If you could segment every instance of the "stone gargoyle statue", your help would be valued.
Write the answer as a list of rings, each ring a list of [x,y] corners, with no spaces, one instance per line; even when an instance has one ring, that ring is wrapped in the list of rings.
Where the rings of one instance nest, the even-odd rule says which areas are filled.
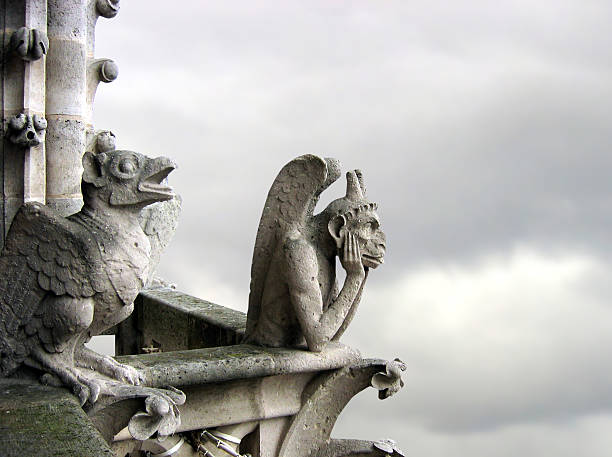
[[[314,215],[314,209],[321,193],[340,177],[340,167],[338,161],[305,154],[293,160],[280,171],[269,192],[259,226],[254,250],[245,342],[275,347],[302,346],[305,342],[309,350],[319,352],[331,341],[340,339],[356,312],[369,269],[382,265],[385,252],[385,236],[381,228],[376,204],[368,201],[361,171],[357,170],[347,172],[347,195],[332,202],[321,212]],[[347,273],[339,293],[336,280],[336,256]]]
[[[101,394],[112,396],[162,398],[170,409],[181,400],[182,393],[161,391],[156,397],[156,390],[142,386],[143,375],[134,368],[89,349],[83,344],[128,317],[133,311],[133,302],[146,280],[149,268],[150,244],[138,221],[139,212],[147,205],[173,198],[174,192],[165,183],[165,178],[176,166],[166,157],[151,159],[139,153],[114,149],[114,138],[107,133],[98,137],[97,147],[83,155],[82,189],[84,204],[80,212],[64,218],[53,209],[39,203],[25,203],[17,213],[8,232],[0,261],[0,377],[9,377],[25,366],[44,372],[42,380],[71,387],[83,405],[87,402],[93,405]]]

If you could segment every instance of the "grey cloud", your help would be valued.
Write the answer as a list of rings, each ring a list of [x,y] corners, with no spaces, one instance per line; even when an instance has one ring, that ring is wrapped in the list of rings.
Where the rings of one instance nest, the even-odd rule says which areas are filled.
[[[176,24],[173,16],[124,17],[147,44],[124,42],[127,63],[141,52],[150,59],[145,74],[126,68],[117,84],[99,97],[97,117],[114,96],[119,107],[122,80],[134,87],[150,84],[155,91],[113,122],[127,130],[135,145],[150,145],[161,153],[171,152],[183,168],[182,188],[185,195],[210,196],[208,206],[221,220],[208,227],[222,227],[232,240],[220,238],[216,255],[244,256],[245,243],[239,229],[256,226],[259,210],[273,174],[291,157],[311,152],[340,157],[346,166],[358,166],[366,170],[372,194],[379,201],[393,250],[390,250],[390,265],[479,255],[490,250],[509,249],[517,243],[533,242],[554,248],[568,245],[600,252],[611,244],[605,228],[610,216],[605,211],[610,187],[606,178],[610,162],[608,128],[612,98],[609,67],[576,62],[577,56],[590,55],[594,62],[610,62],[607,34],[601,35],[603,3],[593,5],[578,14],[572,1],[517,9],[513,4],[474,2],[462,6],[437,1],[426,8],[408,8],[396,2],[384,9],[360,2],[351,8],[327,6],[325,3],[220,7],[187,2],[181,21],[192,20],[185,25]],[[155,26],[180,31],[173,39],[157,39]],[[190,75],[186,79],[176,78],[181,87],[172,87],[173,71]],[[450,48],[441,52],[434,38],[446,38]],[[107,38],[105,46],[117,53],[120,45]],[[177,237],[177,243],[194,243],[194,239]],[[221,208],[212,208],[210,201],[218,201]],[[171,78],[168,81],[156,77],[157,74]],[[221,213],[232,212],[231,220]]]
[[[609,414],[612,409],[612,393],[609,388],[612,372],[605,362],[610,356],[612,313],[608,297],[587,290],[601,290],[608,281],[611,269],[605,264],[574,256],[531,258],[523,252],[509,259],[488,260],[472,267],[449,265],[421,270],[394,285],[387,282],[373,282],[346,341],[361,347],[368,354],[392,358],[399,355],[409,365],[401,401],[386,404],[386,414],[403,423],[409,421],[439,432],[462,433],[496,429],[518,423],[562,423],[586,415]]]
[[[608,1],[470,2],[433,1],[419,4],[408,2],[185,2],[175,8],[161,2],[126,2],[117,18],[99,25],[97,55],[113,57],[120,65],[120,79],[99,89],[95,112],[97,128],[113,128],[120,145],[154,155],[169,154],[180,164],[170,181],[184,197],[184,210],[177,236],[165,255],[161,272],[184,290],[243,310],[247,299],[252,247],[265,196],[278,170],[293,157],[309,152],[340,158],[345,168],[363,168],[371,197],[378,202],[390,245],[386,265],[371,278],[372,289],[346,341],[376,355],[410,357],[410,382],[400,398],[381,404],[381,426],[415,439],[414,448],[440,455],[457,445],[475,455],[489,455],[497,446],[500,455],[547,455],[556,438],[567,446],[554,455],[572,455],[562,422],[612,408],[608,387],[611,374],[605,367],[609,343],[606,311],[609,271],[603,267],[577,285],[573,296],[586,315],[564,310],[559,327],[542,325],[540,339],[531,347],[519,341],[512,346],[518,356],[500,361],[500,373],[488,372],[478,365],[492,360],[474,341],[433,341],[435,331],[407,318],[401,338],[372,331],[372,324],[385,325],[371,308],[385,305],[374,291],[393,287],[410,271],[451,264],[471,268],[485,256],[510,254],[517,246],[527,246],[552,257],[575,253],[607,262],[611,245],[610,127],[612,39],[607,24],[612,8]],[[598,427],[571,429],[572,436],[587,436],[594,444],[580,455],[599,456],[606,443],[597,433]],[[536,348],[551,340],[551,366],[534,365]],[[540,436],[532,451],[514,441],[534,433]],[[322,204],[343,193],[343,183],[337,183],[323,196]],[[354,417],[367,417],[369,409],[358,398]],[[465,441],[470,434],[481,438],[482,446]],[[523,422],[525,427],[515,434],[506,428]],[[349,424],[356,430],[363,430],[357,418]],[[418,305],[401,303],[396,311]],[[584,327],[566,328],[574,320]],[[519,378],[532,372],[533,382]],[[532,311],[521,308],[528,320]],[[545,431],[543,424],[557,423]]]

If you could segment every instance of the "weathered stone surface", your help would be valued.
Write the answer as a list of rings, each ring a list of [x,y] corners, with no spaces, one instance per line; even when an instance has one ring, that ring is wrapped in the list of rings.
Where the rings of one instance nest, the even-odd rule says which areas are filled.
[[[87,15],[89,0],[48,0],[47,5],[47,32],[49,39],[49,50],[46,60],[46,118],[48,122],[46,142],[47,168],[47,204],[65,216],[78,211],[83,203],[80,194],[81,170],[81,158],[86,149],[86,130],[91,128],[87,123],[86,117],[91,108],[87,105],[86,89],[87,49]]]
[[[19,1],[8,0],[3,3],[0,24],[1,39],[4,44],[0,52],[0,84],[3,89],[0,94],[0,109],[2,113],[2,126],[3,140],[0,146],[0,196],[0,247],[4,242],[4,236],[18,208],[25,201],[37,201],[44,202],[45,182],[44,116],[45,102],[45,55],[49,47],[46,35],[46,0]]]
[[[80,407],[75,397],[64,389],[51,387],[8,379],[0,379],[0,454],[4,457],[22,457],[26,456],[47,457],[113,457],[114,455],[105,441]]]
[[[163,352],[210,347],[223,346],[239,343],[243,335],[246,323],[246,317],[244,313],[209,302],[174,290],[166,289],[146,289],[141,292],[136,304],[138,321],[136,324],[140,331],[139,339],[142,344],[138,349],[145,347],[153,347]],[[121,333],[118,338],[122,337]]]
[[[82,171],[81,157],[86,149],[86,126],[80,118],[74,118],[70,116],[50,114],[48,112],[47,117],[48,125],[46,133],[47,173],[46,180],[47,204],[61,214],[67,216],[76,212],[80,209],[83,203],[80,186]]]
[[[178,431],[189,431],[207,428],[224,426],[224,432],[234,435],[238,434],[238,430],[228,430],[230,424],[241,424],[271,420],[275,418],[288,417],[297,413],[301,409],[303,389],[317,373],[298,373],[298,374],[271,376],[259,378],[241,379],[220,383],[214,383],[181,387],[188,399],[186,403],[179,406],[181,421]],[[126,429],[115,438],[120,440],[132,438]],[[272,443],[268,438],[265,443]]]
[[[388,457],[405,456],[395,445],[392,440],[383,440],[376,442],[362,440],[346,439],[333,439],[326,445],[325,445],[317,455],[317,457]]]
[[[325,447],[325,443],[329,441],[331,432],[338,417],[349,401],[358,393],[371,385],[372,377],[383,370],[387,371],[389,363],[382,360],[371,359],[327,373],[321,373],[307,388],[303,396],[303,405],[299,412],[295,415],[286,433],[277,457],[305,457],[315,455]]]
[[[380,226],[375,204],[366,199],[362,173],[358,169],[347,173],[347,190],[345,196],[332,202],[320,213],[314,216],[313,212],[321,193],[340,177],[340,164],[332,159],[322,159],[310,154],[294,159],[281,170],[270,189],[261,218],[254,250],[251,274],[251,286],[245,342],[277,347],[299,345],[305,341],[311,351],[321,351],[331,340],[338,340],[346,329],[356,312],[369,269],[376,268],[382,263],[385,252],[385,237]],[[338,292],[336,281],[336,256],[347,273],[343,288]]]
[[[87,61],[85,43],[60,36],[56,38],[50,27],[50,47],[47,59],[47,100],[46,109],[47,113],[75,116],[84,116],[86,108],[86,65]]]
[[[151,386],[161,386],[169,384],[179,386],[184,386],[293,373],[305,373],[338,368],[360,361],[360,352],[339,343],[332,342],[323,351],[316,353],[304,349],[270,348],[248,345],[240,345],[164,353],[144,354],[136,356],[123,356],[116,358],[121,362],[134,367],[144,373],[147,384]]]

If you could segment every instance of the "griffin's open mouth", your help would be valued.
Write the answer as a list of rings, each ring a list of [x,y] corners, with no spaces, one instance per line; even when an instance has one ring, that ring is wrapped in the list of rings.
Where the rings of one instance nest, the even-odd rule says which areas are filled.
[[[384,257],[383,255],[379,256],[373,256],[366,254],[362,254],[362,259],[364,263],[364,265],[373,268],[375,268],[383,263],[384,263]]]
[[[141,179],[138,187],[141,192],[146,192],[153,193],[170,198],[174,197],[174,193],[172,187],[168,186],[166,180],[167,177],[176,167],[174,163],[168,159],[163,157],[155,159],[153,164],[151,173],[147,176]]]

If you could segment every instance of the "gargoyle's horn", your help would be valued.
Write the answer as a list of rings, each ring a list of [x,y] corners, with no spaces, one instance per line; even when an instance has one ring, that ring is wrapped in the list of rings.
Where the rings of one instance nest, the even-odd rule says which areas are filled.
[[[351,171],[346,173],[347,184],[346,199],[350,201],[354,201],[356,202],[364,199],[364,197],[359,181],[358,177],[355,171]]]
[[[366,198],[367,196],[365,183],[363,177],[361,170],[357,169],[355,171],[356,176],[357,176],[362,193],[363,197]]]

